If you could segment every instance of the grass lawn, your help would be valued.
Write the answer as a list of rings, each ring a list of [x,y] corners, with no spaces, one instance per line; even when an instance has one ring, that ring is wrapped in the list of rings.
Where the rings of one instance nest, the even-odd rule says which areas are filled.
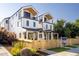
[[[68,46],[70,45],[66,46],[66,47],[73,48],[77,48],[77,46],[76,45]]]
[[[47,50],[49,50],[57,52],[61,52],[64,51],[69,50],[69,48],[61,47],[63,48],[58,47],[60,48],[52,48]]]

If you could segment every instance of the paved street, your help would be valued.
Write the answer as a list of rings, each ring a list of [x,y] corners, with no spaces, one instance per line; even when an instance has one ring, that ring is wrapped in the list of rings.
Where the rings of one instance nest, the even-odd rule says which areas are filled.
[[[73,49],[61,52],[54,54],[48,55],[51,56],[79,56],[79,48],[71,48]]]
[[[0,56],[12,56],[1,44],[0,46]]]

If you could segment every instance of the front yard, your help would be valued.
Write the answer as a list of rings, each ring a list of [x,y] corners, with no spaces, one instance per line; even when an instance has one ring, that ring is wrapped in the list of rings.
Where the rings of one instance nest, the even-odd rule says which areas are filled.
[[[57,52],[61,52],[64,51],[69,50],[69,48],[63,47],[62,48],[60,47],[58,48],[51,48],[47,50],[49,50]]]
[[[69,46],[69,45],[64,47],[52,48],[46,50],[48,50],[58,52],[60,52],[72,49],[73,48],[78,48],[79,46],[79,44],[74,44],[76,45]]]

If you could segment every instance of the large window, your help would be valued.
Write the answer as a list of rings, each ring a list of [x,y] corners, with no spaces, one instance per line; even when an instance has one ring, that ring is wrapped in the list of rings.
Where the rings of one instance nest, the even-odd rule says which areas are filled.
[[[28,33],[28,39],[33,40],[33,33]]]
[[[6,24],[8,24],[8,20],[6,20]]]
[[[47,20],[46,16],[45,18],[44,16],[44,22],[48,21]]]
[[[24,39],[26,39],[26,32],[22,33],[24,34]]]
[[[26,24],[28,27],[29,25],[29,21],[27,19]]]
[[[17,22],[17,27],[20,27],[20,22]]]
[[[42,34],[39,34],[39,38],[42,38]]]
[[[21,38],[21,33],[19,33],[19,38]]]
[[[50,25],[50,30],[52,30],[52,25]]]
[[[30,20],[30,15],[31,17],[30,13],[26,12],[24,12],[24,18],[29,18]]]
[[[48,25],[46,23],[46,29],[48,29]]]
[[[34,21],[33,23],[33,27],[36,27],[36,23]]]

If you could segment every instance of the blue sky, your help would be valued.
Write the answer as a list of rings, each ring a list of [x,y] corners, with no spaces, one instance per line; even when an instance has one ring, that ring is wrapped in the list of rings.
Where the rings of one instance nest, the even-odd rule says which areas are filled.
[[[56,21],[58,19],[62,18],[66,20],[67,21],[74,21],[79,18],[79,4],[75,3],[74,4],[60,3],[61,4],[55,3],[41,3],[43,4],[39,3],[0,3],[0,22],[3,18],[8,17],[15,13],[20,7],[25,6],[31,5],[38,10],[39,14],[42,14],[46,12],[48,12],[55,18],[52,20]]]

